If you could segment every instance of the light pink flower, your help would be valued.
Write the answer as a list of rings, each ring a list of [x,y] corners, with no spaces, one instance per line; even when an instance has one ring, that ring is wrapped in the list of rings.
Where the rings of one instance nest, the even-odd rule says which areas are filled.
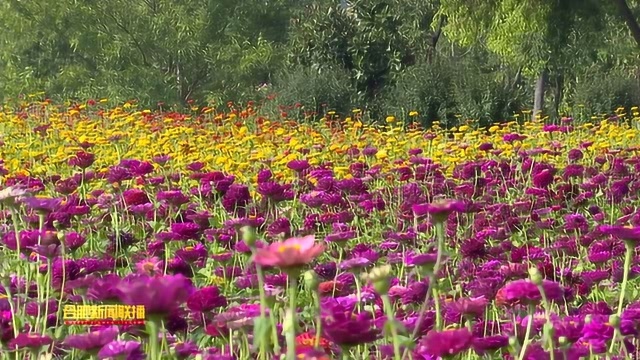
[[[278,267],[282,269],[286,269],[300,267],[309,263],[315,258],[319,256],[324,250],[323,244],[316,244],[314,234],[302,237],[296,237],[290,238],[282,242],[274,242],[267,247],[258,250],[254,258],[255,262],[260,265]]]

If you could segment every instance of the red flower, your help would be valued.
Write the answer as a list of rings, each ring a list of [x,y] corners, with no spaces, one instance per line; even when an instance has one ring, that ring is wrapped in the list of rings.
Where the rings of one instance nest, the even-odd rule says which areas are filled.
[[[299,354],[304,353],[314,348],[316,338],[316,334],[311,332],[306,332],[297,336],[295,340],[296,342],[296,352]],[[331,353],[332,343],[328,340],[321,336],[319,340],[318,347],[323,349],[327,353]]]

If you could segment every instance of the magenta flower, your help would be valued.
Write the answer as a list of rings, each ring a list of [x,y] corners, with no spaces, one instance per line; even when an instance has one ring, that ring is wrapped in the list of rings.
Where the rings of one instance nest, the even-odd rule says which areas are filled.
[[[445,200],[441,201],[432,203],[417,204],[412,206],[412,211],[416,217],[423,217],[429,213],[436,221],[445,221],[448,215],[454,212],[465,212],[465,206],[463,202],[454,200]]]
[[[265,248],[259,249],[253,260],[259,265],[277,267],[284,269],[298,268],[307,264],[324,252],[324,246],[320,244],[316,244],[314,234],[302,237],[296,237],[290,238],[282,242],[274,242]]]
[[[27,206],[27,208],[31,209],[37,213],[42,214],[48,214],[58,209],[62,205],[62,200],[57,198],[50,198],[28,197],[30,198],[25,198],[21,201]]]
[[[163,263],[159,258],[155,257],[144,259],[136,263],[136,268],[137,272],[141,274],[145,274],[150,276],[159,275],[163,273],[162,267]]]
[[[598,230],[605,234],[607,234],[617,238],[621,240],[636,243],[640,242],[640,227],[631,227],[615,226],[603,225],[598,227]]]
[[[24,187],[18,186],[10,186],[0,190],[0,203],[1,203],[10,207],[17,207],[17,200],[29,194]]]
[[[75,154],[75,156],[69,159],[68,164],[71,166],[75,166],[82,169],[85,169],[89,167],[94,163],[95,159],[95,155],[84,151],[80,151]]]
[[[208,312],[220,307],[223,307],[227,305],[227,301],[225,297],[221,294],[219,289],[215,286],[208,286],[200,289],[191,294],[187,300],[186,304],[189,309],[193,311],[204,312]]]
[[[542,300],[542,296],[538,287],[538,286],[528,279],[522,279],[507,283],[498,293],[497,297],[498,303],[503,302],[507,304],[514,304],[518,303],[523,304],[534,305],[539,304]],[[565,293],[563,288],[558,283],[547,280],[543,280],[541,286],[548,301],[559,301],[563,299]]]
[[[353,313],[354,306],[343,305],[334,299],[326,299],[322,304],[322,329],[325,335],[328,339],[341,346],[349,347],[375,341],[380,336],[380,331],[374,327],[374,323],[371,319],[371,314],[365,312],[359,313]]]
[[[474,337],[472,333],[466,328],[438,331],[433,330],[428,332],[426,336],[422,340],[420,345],[417,349],[419,353],[433,356],[437,358],[448,358],[454,356],[467,350],[472,346]]]
[[[133,360],[144,359],[145,355],[143,351],[139,342],[135,341],[116,340],[109,343],[102,347],[97,355],[98,359],[124,359]]]
[[[68,347],[85,351],[97,353],[100,349],[110,342],[114,341],[119,333],[119,330],[117,326],[113,326],[108,328],[83,334],[69,335],[64,339],[64,345],[68,346]]]
[[[193,289],[193,287],[189,279],[181,275],[169,275],[153,277],[142,275],[137,275],[133,277],[122,281],[115,287],[120,291],[119,297],[124,304],[131,305],[144,305],[146,314],[153,316],[164,316],[175,310],[186,301]]]
[[[20,333],[14,339],[9,342],[8,348],[13,349],[27,349],[38,350],[43,348],[43,347],[51,345],[53,341],[49,336],[45,336],[33,333]]]

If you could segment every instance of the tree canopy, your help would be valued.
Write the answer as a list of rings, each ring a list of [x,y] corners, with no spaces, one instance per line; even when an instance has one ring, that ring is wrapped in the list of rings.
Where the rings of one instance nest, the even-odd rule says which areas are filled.
[[[636,20],[639,10],[637,0],[447,0],[429,1],[407,0],[302,1],[162,0],[29,0],[7,0],[0,3],[0,96],[5,98],[43,90],[49,97],[72,98],[106,97],[118,100],[134,98],[150,105],[160,102],[180,105],[191,101],[217,104],[263,97],[264,85],[286,103],[294,102],[296,94],[307,103],[302,105],[315,110],[328,100],[333,108],[365,107],[382,114],[399,109],[397,99],[403,99],[432,119],[465,116],[506,118],[513,112],[538,106],[544,111],[544,99],[551,100],[544,113],[556,114],[589,98],[589,107],[599,111],[628,102],[640,101],[638,73],[640,46],[640,30]],[[611,79],[609,93],[594,99],[594,79]],[[330,85],[339,95],[327,93],[323,78],[337,83]],[[418,74],[437,91],[415,83]]]

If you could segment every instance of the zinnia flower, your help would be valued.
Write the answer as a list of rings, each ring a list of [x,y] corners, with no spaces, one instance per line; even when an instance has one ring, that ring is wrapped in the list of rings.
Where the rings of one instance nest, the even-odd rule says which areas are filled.
[[[420,217],[430,214],[434,219],[436,221],[443,222],[448,216],[448,215],[454,212],[465,212],[465,207],[464,203],[460,201],[450,200],[445,200],[438,202],[431,203],[417,204],[412,206],[412,210],[415,216]]]
[[[320,244],[316,244],[314,234],[302,237],[295,237],[288,239],[283,242],[274,242],[265,248],[259,249],[253,260],[258,264],[264,266],[278,267],[284,270],[301,267],[309,263],[315,258],[319,256],[324,250],[324,246]]]
[[[640,227],[632,227],[614,226],[604,225],[599,227],[598,226],[598,230],[605,234],[607,234],[615,237],[626,242],[631,242],[636,243],[640,242]]]
[[[353,306],[348,307],[339,303],[335,299],[327,298],[322,305],[322,329],[326,337],[338,345],[344,347],[349,347],[371,342],[375,341],[379,335],[379,330],[374,327],[374,323],[370,318],[370,314],[366,313],[355,314],[353,311]]]
[[[469,349],[473,343],[473,334],[467,328],[439,331],[432,330],[428,332],[421,342],[421,346],[417,349],[419,353],[426,354],[439,358],[446,358],[454,356]]]
[[[157,315],[163,316],[173,311],[186,301],[190,294],[192,289],[192,284],[188,279],[181,275],[171,275],[152,277],[144,275],[137,275],[131,278],[121,281],[116,287],[120,292],[119,296],[123,303],[129,305],[143,305],[145,308],[145,313],[152,316]]]
[[[118,326],[113,326],[106,329],[90,332],[85,334],[69,335],[64,339],[64,345],[68,346],[68,347],[85,351],[98,353],[97,352],[107,344],[115,340],[119,332]]]
[[[498,303],[514,304],[519,303],[533,305],[540,303],[542,296],[538,287],[538,286],[528,279],[523,279],[509,282],[500,290],[496,296]],[[547,301],[559,301],[563,299],[564,295],[564,291],[558,283],[547,280],[542,280],[541,286],[544,291]]]

